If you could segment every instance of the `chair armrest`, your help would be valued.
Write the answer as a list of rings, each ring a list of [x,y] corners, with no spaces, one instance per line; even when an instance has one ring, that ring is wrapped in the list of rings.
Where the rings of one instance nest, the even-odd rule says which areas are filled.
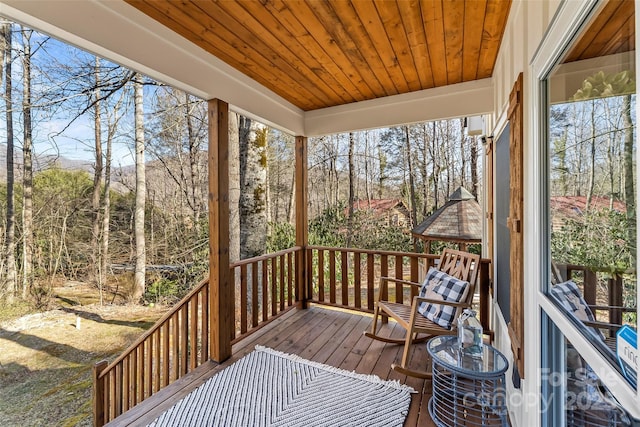
[[[384,282],[386,286],[386,283],[391,281],[392,282],[399,283],[407,285],[414,287],[420,288],[422,285],[419,283],[405,280],[396,278],[384,276],[380,278],[381,286],[383,282]]]
[[[598,321],[590,322],[592,321],[582,321],[582,322],[585,326],[594,327],[600,329],[605,329],[612,330],[616,331],[622,327],[622,325]]]
[[[415,295],[413,302],[416,306],[423,302],[435,304],[451,306],[451,307],[468,308],[472,305],[465,302],[457,302],[437,300],[416,296]]]
[[[383,291],[388,290],[388,283],[393,282],[411,286],[419,289],[421,286],[421,284],[414,282],[396,278],[384,276],[380,277],[380,285],[378,291],[378,295],[376,301],[382,301]]]

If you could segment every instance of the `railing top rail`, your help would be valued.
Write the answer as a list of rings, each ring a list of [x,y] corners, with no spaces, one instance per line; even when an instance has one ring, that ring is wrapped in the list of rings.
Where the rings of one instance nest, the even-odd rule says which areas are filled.
[[[267,254],[238,261],[230,264],[230,268],[238,267],[243,265],[247,265],[252,263],[266,260],[288,254],[288,253],[297,252],[303,248],[300,246],[293,246],[293,247],[279,251]]]
[[[411,256],[428,259],[428,258],[435,259],[439,259],[440,255],[434,254],[429,254],[413,252],[388,251],[352,248],[331,247],[319,246],[315,246],[311,245],[306,248],[308,249],[317,250],[326,250],[342,252],[349,252],[369,254],[376,255],[399,256]]]
[[[627,269],[607,267],[587,266],[571,264],[560,263],[556,263],[557,266],[562,266],[569,270],[589,270],[593,272],[598,272],[614,274],[636,274],[638,269],[631,268]]]
[[[153,327],[144,333],[103,370],[99,374],[99,378],[101,378],[109,371],[119,363],[126,357],[145,340],[160,328],[164,323],[168,319],[172,316],[191,300],[191,298],[203,289],[209,282],[209,278],[205,278],[174,306],[171,310],[166,313],[157,321]]]

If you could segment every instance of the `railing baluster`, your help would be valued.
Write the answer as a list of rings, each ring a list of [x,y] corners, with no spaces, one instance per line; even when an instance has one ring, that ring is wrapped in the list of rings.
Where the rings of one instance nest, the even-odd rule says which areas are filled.
[[[248,296],[247,281],[247,264],[240,265],[240,330],[242,334],[246,333],[247,329],[247,313],[248,307],[247,300]]]
[[[279,301],[280,311],[284,311],[285,307],[285,256],[284,254],[279,257],[280,258],[279,265],[279,290],[280,296]]]
[[[292,306],[293,302],[293,279],[294,275],[293,264],[293,253],[289,252],[287,255],[287,302],[288,306]]]
[[[336,304],[336,268],[335,251],[329,249],[329,262],[330,284],[330,303]]]
[[[153,345],[154,349],[153,354],[154,359],[153,368],[154,376],[153,389],[153,393],[156,393],[161,387],[160,379],[161,371],[161,348],[160,341],[161,329],[157,329],[153,334]]]
[[[621,307],[623,304],[623,294],[622,289],[623,287],[622,276],[618,274],[615,274],[614,277],[608,279],[609,291],[609,305],[615,307]],[[609,323],[620,325],[622,324],[622,312],[620,308],[611,308],[609,311]]]
[[[348,253],[345,249],[341,253],[341,301],[343,306],[349,306],[349,292],[348,257]]]
[[[367,254],[367,307],[370,311],[374,309],[374,301],[375,297],[374,292],[374,254]]]
[[[358,251],[353,254],[354,258],[353,265],[354,263],[354,306],[357,308],[361,308],[361,255]]]
[[[419,271],[418,258],[415,257],[411,257],[410,260],[411,273],[410,280],[414,282],[418,282],[419,280]],[[411,287],[411,301],[413,301],[413,298],[418,294],[418,290],[413,287]]]
[[[251,310],[252,318],[252,327],[256,327],[258,324],[258,316],[259,312],[258,310],[259,304],[258,297],[259,299],[258,286],[258,262],[251,263],[252,289],[252,306]]]
[[[170,361],[171,369],[171,380],[172,382],[179,378],[179,317],[177,311],[171,318],[171,338],[170,342],[171,354],[171,363]]]
[[[189,306],[185,304],[180,311],[181,314],[180,319],[180,341],[179,339],[180,345],[179,349],[180,355],[180,371],[179,377],[181,377],[188,372],[188,308]]]
[[[170,382],[170,363],[169,359],[170,349],[170,317],[163,325],[162,329],[163,339],[163,358],[162,362],[163,380],[163,386],[167,386]]]
[[[130,405],[130,391],[133,386],[131,379],[132,377],[130,370],[129,358],[125,358],[122,362],[123,377],[122,380],[122,388],[123,392],[122,399],[122,410],[123,412],[128,410]]]
[[[381,266],[381,277],[388,277],[388,258],[386,254],[382,254],[380,258]],[[384,300],[388,300],[388,289],[384,289],[386,290],[382,293],[382,299]]]
[[[585,302],[589,305],[597,305],[597,274],[589,269],[585,269],[583,273],[584,273],[583,295]]]
[[[115,417],[119,416],[122,412],[123,394],[123,370],[122,361],[116,365],[115,370],[115,380],[114,411],[115,411],[114,416]]]
[[[199,365],[197,363],[198,359],[197,357],[198,339],[198,295],[196,294],[191,298],[190,303],[189,316],[190,314],[189,341],[189,365],[190,371]]]
[[[262,320],[264,323],[268,318],[268,263],[266,259],[261,262],[262,270]]]
[[[395,277],[399,279],[404,279],[403,268],[403,257],[400,255],[395,255]],[[402,284],[396,282],[395,286],[396,302],[400,303],[404,303],[404,288]]]
[[[318,300],[324,303],[325,299],[325,291],[324,270],[325,269],[324,262],[324,256],[325,250],[317,250],[318,258]]]
[[[152,389],[153,374],[152,365],[152,338],[150,337],[144,341],[144,345],[145,359],[145,383],[143,399],[145,399],[153,394]]]
[[[138,363],[137,365],[138,357],[137,347],[131,354],[129,360],[129,367],[130,377],[129,379],[130,383],[129,394],[128,399],[130,399],[134,407],[136,403],[137,389],[138,382],[137,384],[136,380],[137,376],[137,371]]]
[[[202,330],[201,335],[201,363],[205,363],[209,358],[209,330],[210,326],[209,307],[209,286],[204,287],[201,293],[201,304],[202,310],[201,319],[201,326]]]
[[[138,388],[136,396],[135,405],[143,400],[144,400],[144,385],[145,381],[144,362],[144,345],[139,345],[137,349],[138,356],[137,359],[137,374],[136,381],[138,385]]]
[[[271,312],[272,316],[278,315],[277,314],[278,295],[277,290],[277,258],[271,258]]]

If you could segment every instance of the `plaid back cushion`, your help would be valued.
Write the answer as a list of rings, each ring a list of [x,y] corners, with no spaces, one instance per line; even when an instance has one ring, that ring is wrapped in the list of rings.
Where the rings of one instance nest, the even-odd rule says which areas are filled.
[[[594,322],[596,319],[593,313],[583,298],[579,289],[575,282],[570,280],[565,282],[557,284],[551,287],[550,293],[561,303],[563,308],[570,314],[582,321]],[[596,328],[591,328],[597,336],[603,338],[602,333]]]
[[[465,299],[469,289],[469,282],[458,279],[432,267],[429,270],[420,290],[419,296],[431,299],[457,303]],[[451,329],[452,324],[460,309],[455,307],[434,303],[430,303],[422,302],[418,308],[418,312],[433,322],[446,329]]]

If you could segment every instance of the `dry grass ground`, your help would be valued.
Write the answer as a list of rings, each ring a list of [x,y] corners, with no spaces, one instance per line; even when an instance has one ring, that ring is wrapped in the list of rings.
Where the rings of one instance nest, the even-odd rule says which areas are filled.
[[[0,395],[0,426],[88,426],[92,425],[91,408],[91,369],[95,362],[105,359],[111,360],[152,325],[166,311],[166,307],[146,307],[130,305],[100,305],[95,303],[95,291],[79,284],[55,289],[57,309],[41,313],[30,314],[8,320],[0,314]]]

